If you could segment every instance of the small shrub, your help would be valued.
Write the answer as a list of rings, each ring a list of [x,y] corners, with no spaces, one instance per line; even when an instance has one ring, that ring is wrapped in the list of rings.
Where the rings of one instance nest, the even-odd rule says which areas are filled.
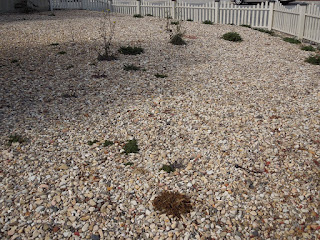
[[[118,51],[122,54],[127,55],[136,55],[140,54],[144,52],[144,49],[140,47],[133,47],[129,46],[125,47],[122,46]]]
[[[124,146],[124,152],[125,154],[134,153],[138,153],[140,149],[138,148],[137,141],[136,139],[132,139],[134,140],[129,140]]]
[[[88,145],[92,146],[94,144],[98,142],[98,140],[91,140],[93,141],[88,141]]]
[[[179,25],[179,21],[171,21],[171,25]]]
[[[18,63],[18,60],[17,59],[13,59],[12,61],[11,59],[11,63]]]
[[[103,147],[107,147],[113,145],[114,143],[114,142],[107,140],[105,140],[104,144],[103,142]]]
[[[186,45],[186,42],[183,40],[182,35],[183,34],[177,34],[173,35],[170,39],[170,43],[174,45]]]
[[[125,71],[136,71],[140,70],[140,67],[138,67],[132,64],[127,65],[125,64],[123,68]]]
[[[282,39],[286,42],[288,42],[294,44],[299,44],[302,42],[297,39],[288,37],[286,37]]]
[[[58,43],[51,43],[50,46],[58,46],[60,44]]]
[[[57,53],[61,55],[63,55],[67,53],[65,51],[61,51]]]
[[[155,77],[158,78],[165,78],[169,76],[162,74],[157,74],[159,73],[155,74]]]
[[[8,141],[9,145],[12,145],[12,143],[20,143],[20,144],[24,142],[25,140],[23,137],[17,134],[13,134],[15,135],[10,135]]]
[[[250,25],[243,24],[239,26],[243,27],[250,28],[252,27]]]
[[[126,166],[131,166],[135,163],[131,162],[128,162],[123,164]]]
[[[192,19],[188,19],[186,20],[192,22],[194,20]]]
[[[315,51],[316,50],[313,46],[309,45],[310,46],[303,46],[302,45],[301,50],[308,51]]]
[[[316,65],[320,65],[320,55],[312,55],[314,56],[309,56],[305,61],[311,64]]]
[[[175,170],[175,168],[171,165],[165,165],[165,164],[160,168],[160,172],[162,170],[168,173],[176,171]]]
[[[242,38],[238,33],[234,32],[230,32],[226,33],[221,37],[225,40],[236,42],[241,42],[242,40]]]
[[[154,15],[150,14],[146,14],[145,16],[148,16],[152,17]]]
[[[261,32],[266,33],[272,36],[274,36],[275,35],[273,31],[261,28],[255,28],[253,29]]]
[[[177,192],[163,191],[160,195],[155,198],[152,203],[155,209],[156,210],[166,214],[166,215],[175,217],[179,219],[181,218],[181,214],[185,214],[190,212],[192,210],[192,206],[190,201],[190,197],[187,196]]]
[[[100,54],[99,52],[97,59],[99,61],[110,61],[117,60],[117,57],[113,55],[105,54]]]
[[[203,24],[213,25],[213,22],[209,20],[205,20],[204,22],[203,20]]]
[[[136,18],[142,18],[144,17],[140,14],[134,14],[133,17]]]

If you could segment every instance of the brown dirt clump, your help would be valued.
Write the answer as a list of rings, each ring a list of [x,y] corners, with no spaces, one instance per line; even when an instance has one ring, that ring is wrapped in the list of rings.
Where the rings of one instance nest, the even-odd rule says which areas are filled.
[[[155,208],[157,210],[168,215],[173,215],[173,217],[181,218],[181,214],[189,213],[191,211],[192,207],[190,200],[190,197],[184,195],[177,192],[163,191],[162,193],[153,200],[153,205]]]

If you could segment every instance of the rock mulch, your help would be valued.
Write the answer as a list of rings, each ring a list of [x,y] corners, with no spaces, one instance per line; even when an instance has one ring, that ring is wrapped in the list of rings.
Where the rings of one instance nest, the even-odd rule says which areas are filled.
[[[82,11],[56,11],[55,17],[45,13],[29,15],[0,15],[0,120],[1,143],[0,196],[0,239],[251,239],[317,239],[320,234],[319,206],[320,154],[320,93],[319,89],[320,69],[303,61],[310,54],[282,40],[247,28],[227,25],[207,25],[191,22],[182,23],[188,36],[186,46],[175,46],[168,43],[169,37],[165,30],[165,20],[149,17],[140,19],[118,15],[113,17],[117,27],[113,47],[115,53],[120,46],[142,46],[145,51],[142,55],[130,56],[118,54],[118,60],[107,62],[96,61],[102,42],[98,32],[103,13]],[[182,214],[180,219],[162,214],[154,209],[153,200],[165,190],[179,192],[189,197],[192,205],[191,213]],[[236,31],[244,38],[243,43],[226,42],[220,37],[228,31]],[[123,154],[125,143],[136,138],[139,149],[137,153]],[[133,64],[146,70],[123,71],[123,64]],[[9,135],[21,135],[25,141],[8,143]],[[175,166],[175,171],[169,173],[158,170],[164,165]],[[168,75],[164,78],[155,78],[155,74]],[[105,140],[114,142],[103,147]]]

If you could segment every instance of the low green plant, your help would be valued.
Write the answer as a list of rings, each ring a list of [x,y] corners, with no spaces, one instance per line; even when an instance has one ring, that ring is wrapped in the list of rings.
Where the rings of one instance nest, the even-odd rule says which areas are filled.
[[[150,14],[146,14],[145,16],[148,16],[152,17],[154,15]]]
[[[133,17],[138,18],[142,18],[144,17],[140,14],[134,14]]]
[[[303,46],[302,45],[301,50],[308,51],[315,51],[316,50],[313,46],[309,45],[307,46]]]
[[[311,55],[313,56],[309,56],[305,61],[311,64],[316,65],[320,65],[320,55]]]
[[[59,51],[58,54],[63,55],[67,53],[64,51]]]
[[[240,42],[242,41],[242,37],[236,32],[230,32],[223,34],[222,38],[225,40],[230,41],[236,42]]]
[[[94,144],[98,142],[98,140],[91,140],[93,141],[88,141],[88,145],[92,146]]]
[[[174,45],[186,45],[186,43],[183,39],[182,36],[184,35],[180,34],[177,34],[173,35],[170,39],[170,43]]]
[[[154,75],[156,76],[154,77],[159,78],[164,78],[168,77],[168,76],[164,74],[160,74],[158,73]]]
[[[12,61],[11,59],[11,63],[18,63],[18,60],[17,59],[13,59]]]
[[[124,152],[125,154],[134,153],[138,153],[140,149],[139,148],[137,144],[137,140],[135,139],[131,139],[133,140],[129,140],[124,146]]]
[[[104,144],[103,142],[103,147],[107,147],[113,145],[114,143],[114,142],[109,140],[105,140]]]
[[[213,25],[213,22],[209,20],[206,20],[202,22],[204,24]]]
[[[58,43],[51,43],[50,46],[58,46],[60,44]]]
[[[243,27],[250,28],[251,28],[251,26],[246,24],[243,24],[239,26]]]
[[[10,135],[8,140],[8,144],[11,145],[13,144],[11,143],[20,143],[20,144],[24,142],[25,140],[21,135],[15,134],[14,135]]]
[[[140,70],[140,67],[138,67],[132,64],[127,65],[125,64],[123,68],[123,70],[128,71],[136,71]]]
[[[178,21],[171,21],[171,25],[179,25],[180,22]]]
[[[261,32],[266,33],[272,36],[276,35],[275,34],[272,30],[268,30],[263,28],[253,28],[253,29]]]
[[[192,23],[193,19],[187,19],[187,21],[191,21]]]
[[[295,38],[286,37],[282,39],[286,42],[288,42],[294,44],[300,44],[301,42],[301,41]]]
[[[145,50],[141,47],[133,47],[129,46],[125,47],[123,46],[118,50],[121,54],[128,55],[135,55],[142,54],[144,51]]]
[[[175,168],[171,165],[167,165],[165,164],[160,168],[160,172],[162,170],[168,173],[176,171],[175,170]]]
[[[123,164],[126,166],[131,166],[135,163],[131,162],[128,162]]]

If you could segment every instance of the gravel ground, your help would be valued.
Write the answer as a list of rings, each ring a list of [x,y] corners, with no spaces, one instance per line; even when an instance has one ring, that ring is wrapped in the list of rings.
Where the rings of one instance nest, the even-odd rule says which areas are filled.
[[[319,239],[320,233],[319,209],[320,151],[320,93],[319,89],[320,67],[303,62],[310,53],[300,50],[299,46],[287,43],[278,38],[246,28],[227,25],[208,25],[190,22],[183,23],[188,46],[175,46],[168,43],[169,38],[165,30],[165,20],[149,17],[140,19],[118,15],[113,17],[117,27],[112,49],[116,50],[121,46],[132,45],[144,47],[145,53],[136,56],[118,55],[118,60],[107,62],[97,62],[97,50],[102,42],[98,35],[102,13],[82,11],[56,11],[56,17],[45,13],[29,15],[0,15],[0,114],[1,150],[0,191],[0,239],[251,239]],[[173,190],[190,196],[193,209],[179,220],[155,211],[151,201],[164,190]],[[123,144],[135,137],[140,149],[139,153],[123,155]],[[222,40],[221,35],[230,31],[237,31],[244,38],[243,42],[235,43]],[[160,172],[161,165],[175,163],[180,166],[172,173]],[[8,144],[9,135],[20,134],[25,142]],[[139,71],[123,71],[123,64],[134,64],[144,69]],[[112,140],[115,144],[103,148],[103,140]],[[167,78],[155,78],[156,73],[167,74]],[[91,146],[87,143],[94,140],[99,141]],[[134,165],[125,166],[129,161]]]

